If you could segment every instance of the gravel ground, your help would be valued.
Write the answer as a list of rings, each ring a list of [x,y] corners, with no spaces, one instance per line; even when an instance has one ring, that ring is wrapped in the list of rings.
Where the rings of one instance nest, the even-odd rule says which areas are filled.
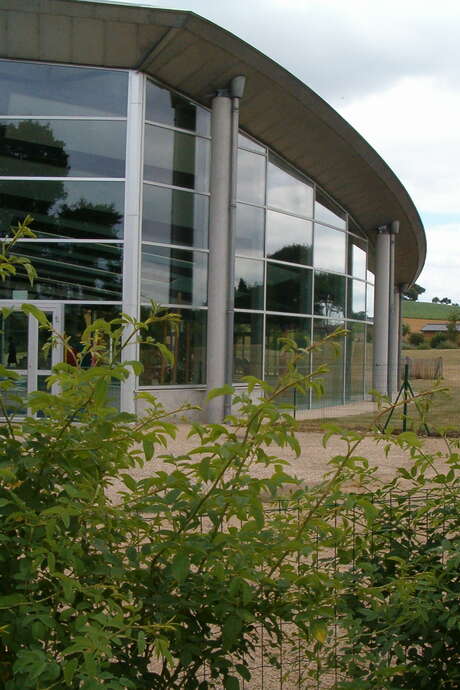
[[[289,449],[270,447],[270,452],[288,461],[290,465],[290,472],[308,484],[318,483],[327,469],[328,460],[336,455],[346,452],[346,444],[338,438],[334,437],[329,440],[326,449],[323,445],[323,434],[312,432],[299,432],[297,436],[301,447],[301,455],[297,458],[294,452]],[[397,467],[411,467],[410,454],[393,445],[387,455],[385,451],[385,444],[367,436],[356,453],[367,458],[372,465],[377,467],[376,478],[383,480],[391,480]],[[187,439],[191,427],[187,424],[179,424],[176,439],[168,444],[168,453],[177,455],[185,453],[196,445],[196,439]],[[159,458],[155,458],[142,467],[131,470],[132,476],[137,480],[150,476],[156,470],[165,468],[164,464]],[[424,449],[430,453],[434,453],[445,450],[446,446],[444,440],[437,438],[427,438],[422,441]],[[115,500],[120,486],[115,483],[110,490],[111,497]],[[166,452],[163,448],[158,448],[158,456]],[[261,477],[265,468],[260,468]],[[441,461],[438,461],[440,469],[442,466]]]

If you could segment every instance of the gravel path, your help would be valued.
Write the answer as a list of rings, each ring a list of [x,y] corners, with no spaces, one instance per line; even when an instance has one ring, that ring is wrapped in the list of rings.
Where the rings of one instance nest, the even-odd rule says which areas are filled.
[[[294,452],[285,448],[270,447],[270,452],[288,461],[290,465],[288,471],[308,484],[318,483],[327,469],[328,460],[334,456],[346,452],[346,443],[335,436],[329,440],[326,448],[323,447],[323,434],[312,432],[299,432],[297,436],[301,446],[301,455],[297,458]],[[385,444],[367,436],[362,442],[356,454],[366,457],[372,465],[377,467],[376,477],[382,480],[391,480],[397,467],[410,467],[412,463],[409,454],[396,446],[392,446],[389,452],[385,455]],[[187,424],[179,424],[176,439],[168,444],[168,451],[159,446],[157,455],[168,453],[177,455],[185,453],[197,445],[196,438],[187,439],[191,426]],[[155,470],[168,468],[158,457],[139,468],[134,468],[130,473],[137,480],[150,476]],[[422,440],[423,446],[428,453],[444,452],[446,448],[445,442],[438,438],[428,438]],[[121,486],[114,484],[109,493],[116,501],[116,494]],[[264,468],[260,467],[260,476],[263,476]],[[442,469],[442,461],[438,460],[439,469]]]

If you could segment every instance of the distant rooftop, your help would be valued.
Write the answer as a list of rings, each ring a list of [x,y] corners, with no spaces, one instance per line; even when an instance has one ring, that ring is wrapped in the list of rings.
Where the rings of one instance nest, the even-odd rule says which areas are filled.
[[[420,330],[423,332],[447,332],[449,327],[445,324],[437,324],[431,323],[426,325]],[[457,324],[456,327],[457,332],[460,332],[460,324]]]

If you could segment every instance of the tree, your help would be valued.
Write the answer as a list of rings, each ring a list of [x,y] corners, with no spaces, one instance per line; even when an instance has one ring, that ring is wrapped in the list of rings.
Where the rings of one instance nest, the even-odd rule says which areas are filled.
[[[458,342],[458,334],[457,325],[460,320],[460,308],[455,307],[450,310],[448,318],[447,335],[448,338],[451,342],[456,343]]]
[[[440,301],[441,300],[437,297],[435,297],[432,299],[432,303],[439,303]]]
[[[445,297],[440,300],[441,305],[442,304],[446,304],[447,305],[451,304],[451,299],[446,297]]]
[[[415,283],[414,284],[402,292],[403,299],[413,301],[417,301],[420,294],[425,293],[425,288]]]

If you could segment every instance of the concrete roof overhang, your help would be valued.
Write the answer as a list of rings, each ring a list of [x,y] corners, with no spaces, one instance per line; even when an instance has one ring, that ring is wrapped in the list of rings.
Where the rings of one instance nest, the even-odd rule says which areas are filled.
[[[191,12],[77,0],[2,0],[0,7],[0,58],[36,60],[140,70],[208,107],[216,90],[227,86],[232,77],[243,73],[247,79],[246,92],[241,104],[240,123],[242,128],[285,158],[321,186],[350,213],[373,241],[376,227],[396,219],[400,221],[400,232],[396,239],[396,283],[411,283],[417,278],[425,262],[426,242],[423,225],[414,204],[401,182],[378,154],[340,115],[312,90],[275,62],[229,32]]]

